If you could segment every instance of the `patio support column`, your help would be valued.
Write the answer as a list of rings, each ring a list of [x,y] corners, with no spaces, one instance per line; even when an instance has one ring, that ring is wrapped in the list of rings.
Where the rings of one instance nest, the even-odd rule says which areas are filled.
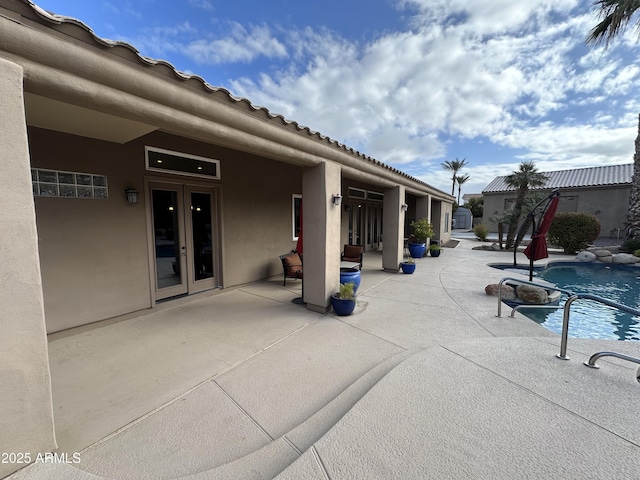
[[[0,112],[0,197],[0,223],[3,227],[0,237],[0,277],[2,285],[0,289],[0,383],[0,452],[29,454],[33,462],[38,453],[50,452],[56,449],[48,355],[34,203],[31,183],[30,162],[23,93],[23,69],[16,64],[0,59],[0,96],[3,100]],[[24,466],[24,463],[0,463],[0,478]]]
[[[326,162],[314,167],[305,167],[303,171],[303,205],[304,299],[309,310],[325,313],[329,308],[331,294],[338,290],[340,275],[340,254],[341,248],[340,239],[342,206],[333,205],[333,196],[341,193],[341,167],[337,164]]]
[[[400,206],[405,203],[405,186],[396,186],[396,187],[385,189],[384,194],[383,223],[383,269],[388,272],[397,272],[401,263],[403,258],[404,240],[404,225],[405,213]]]

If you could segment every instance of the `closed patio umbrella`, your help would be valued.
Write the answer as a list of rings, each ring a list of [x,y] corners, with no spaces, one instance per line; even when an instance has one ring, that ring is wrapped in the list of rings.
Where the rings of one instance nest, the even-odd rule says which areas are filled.
[[[558,206],[560,193],[556,190],[544,200],[537,205],[529,214],[532,218],[533,222],[533,227],[531,241],[524,251],[525,256],[530,259],[529,281],[532,281],[533,271],[533,262],[540,259],[547,258],[548,254],[546,236],[555,215]],[[537,208],[546,202],[546,204],[542,212],[542,220],[536,229],[535,221]]]

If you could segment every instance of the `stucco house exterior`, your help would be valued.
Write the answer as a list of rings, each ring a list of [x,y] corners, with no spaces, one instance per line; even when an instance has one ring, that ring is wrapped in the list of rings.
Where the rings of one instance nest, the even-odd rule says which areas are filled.
[[[619,231],[624,229],[629,202],[633,170],[633,164],[616,165],[547,172],[541,172],[549,178],[543,187],[532,188],[531,192],[549,193],[557,189],[561,193],[558,211],[584,212],[595,215],[601,223],[601,236],[616,236]],[[506,176],[498,176],[483,191],[484,201],[483,223],[489,227],[492,232],[497,231],[497,224],[490,219],[507,208],[516,200],[516,190],[505,183]]]
[[[49,452],[55,448],[46,334],[151,308],[175,297],[212,294],[222,289],[283,274],[278,256],[295,248],[301,225],[304,242],[304,300],[310,310],[325,312],[339,283],[340,252],[345,244],[361,244],[367,249],[382,249],[380,269],[398,271],[408,224],[419,217],[432,220],[438,240],[448,242],[454,197],[381,162],[209,84],[199,77],[183,74],[167,63],[142,57],[132,45],[100,39],[82,22],[44,12],[28,0],[0,0],[0,91],[3,107],[0,111],[0,213],[4,226],[0,239],[2,288],[0,292],[2,334],[0,338],[0,407],[5,414],[0,422],[2,452]],[[9,473],[13,465],[0,465],[0,477]]]

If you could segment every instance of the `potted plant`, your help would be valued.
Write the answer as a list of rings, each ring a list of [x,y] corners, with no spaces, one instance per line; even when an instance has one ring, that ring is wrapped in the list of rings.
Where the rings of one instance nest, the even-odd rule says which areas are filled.
[[[344,316],[352,314],[356,304],[356,296],[354,290],[355,285],[352,281],[341,285],[338,293],[334,293],[330,298],[331,304],[333,309],[337,315]]]
[[[429,245],[429,252],[432,257],[437,257],[440,255],[441,251],[441,247],[436,243],[433,243]]]
[[[433,225],[425,218],[424,218],[411,222],[410,226],[414,229],[413,233],[409,238],[408,248],[412,258],[420,258],[424,256],[426,249],[426,243],[427,239],[433,237],[434,234]]]
[[[416,265],[414,260],[410,258],[400,263],[400,266],[404,274],[413,274],[416,268]]]

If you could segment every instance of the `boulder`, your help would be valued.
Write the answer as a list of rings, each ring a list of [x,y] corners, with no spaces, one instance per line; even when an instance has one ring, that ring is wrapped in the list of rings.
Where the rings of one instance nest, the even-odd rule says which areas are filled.
[[[637,257],[632,254],[625,253],[621,253],[614,256],[613,257],[613,263],[620,264],[634,264],[640,262],[640,257]]]
[[[613,261],[613,255],[609,256],[598,257],[597,260],[602,263],[612,263]]]
[[[516,289],[516,294],[523,302],[533,304],[545,304],[549,302],[547,291],[544,289],[539,287],[528,285],[518,285]]]
[[[503,283],[502,288],[502,299],[507,300],[513,300],[517,299],[516,290],[512,287]],[[493,296],[498,296],[499,284],[490,284],[485,287],[485,294]]]
[[[491,246],[491,250],[495,251],[499,251],[500,249],[500,248],[499,244],[494,242]]]
[[[600,250],[595,250],[591,253],[594,253],[599,260],[601,257],[605,257],[612,256],[612,252],[610,250],[602,249],[598,249]]]
[[[581,262],[594,262],[597,258],[595,254],[591,252],[585,251],[581,251],[583,252],[578,253],[576,257],[577,260]]]

